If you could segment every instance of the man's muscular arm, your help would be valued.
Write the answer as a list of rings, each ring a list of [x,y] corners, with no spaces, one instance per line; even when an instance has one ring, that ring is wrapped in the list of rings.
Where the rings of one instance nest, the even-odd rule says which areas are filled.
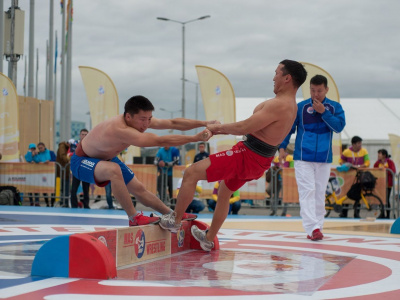
[[[203,141],[208,141],[212,137],[212,133],[207,129],[205,129],[201,132],[194,135],[171,135],[159,136],[155,134],[146,132],[142,133],[132,128],[127,136],[125,136],[124,141],[134,146],[143,147],[149,147],[158,146],[162,147],[167,146],[177,146],[192,142]]]
[[[209,124],[215,124],[219,123],[219,122],[215,120],[211,121],[207,121],[188,119],[183,118],[167,119],[158,119],[153,117],[150,124],[149,128],[156,129],[172,129],[184,131],[189,130],[200,127],[204,127],[208,125]]]
[[[277,103],[269,102],[271,103],[266,102],[263,107],[252,115],[252,116],[245,120],[233,123],[223,124],[211,124],[207,125],[207,129],[208,129],[214,134],[224,134],[239,135],[243,135],[255,132],[262,129],[266,127],[272,123],[278,120],[279,116],[279,112],[276,108]]]

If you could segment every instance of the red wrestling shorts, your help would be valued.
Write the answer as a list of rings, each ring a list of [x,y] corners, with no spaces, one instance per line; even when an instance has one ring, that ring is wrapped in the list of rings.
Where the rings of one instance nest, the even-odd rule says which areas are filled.
[[[236,191],[247,182],[261,177],[270,166],[274,156],[266,157],[257,154],[244,145],[243,142],[239,142],[229,150],[210,155],[211,164],[207,170],[207,182],[214,182],[219,180],[223,180],[228,188],[232,191]]]

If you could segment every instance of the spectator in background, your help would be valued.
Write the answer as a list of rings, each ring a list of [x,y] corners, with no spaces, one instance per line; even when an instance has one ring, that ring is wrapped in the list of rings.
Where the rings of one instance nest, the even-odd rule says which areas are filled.
[[[362,147],[362,139],[358,136],[354,136],[351,140],[351,146],[343,151],[341,157],[339,161],[340,165],[346,164],[350,164],[354,167],[361,168],[368,168],[370,165],[370,161],[368,151]],[[344,203],[342,211],[339,216],[342,218],[347,218],[348,214],[348,209],[349,205]],[[359,218],[358,212],[355,209],[354,213],[354,217]]]
[[[106,200],[108,205],[108,209],[114,209],[113,201],[112,197],[111,182],[109,183],[105,186],[106,196]]]
[[[68,153],[70,147],[68,142],[60,142],[58,148],[57,152],[56,161],[62,167],[66,169],[62,172],[60,168],[56,163],[56,176],[60,178],[61,195],[65,197],[61,201],[61,206],[65,207],[69,207],[68,201],[69,197],[70,185],[70,164],[69,166],[70,157]]]
[[[279,161],[279,155],[275,157],[272,163],[271,162],[271,167],[268,171],[267,174],[271,170],[273,170],[275,174],[279,169],[286,168],[293,168],[294,166],[293,155],[293,149],[294,149],[293,145],[288,145],[286,149],[288,155],[286,155],[284,164]],[[279,173],[275,176],[271,176],[272,174],[266,177],[267,182],[269,182],[266,191],[270,197],[271,198],[275,196],[278,197],[282,186],[282,182],[281,171],[279,171]],[[274,179],[277,179],[276,188],[276,196],[275,194],[274,187],[275,189],[275,184]],[[269,176],[270,180],[267,180]]]
[[[368,151],[364,148],[362,146],[362,138],[358,136],[354,136],[351,140],[351,146],[343,151],[340,159],[339,162],[341,165],[345,163],[350,163],[352,166],[357,167],[361,167],[368,168],[370,165],[370,161]]]
[[[390,202],[390,198],[391,192],[393,185],[393,174],[396,174],[396,170],[395,163],[390,159],[391,155],[389,155],[386,149],[382,149],[378,150],[378,160],[374,163],[374,168],[383,168],[387,169],[387,182],[386,205],[387,209],[386,212],[386,216],[382,216],[390,219],[390,209],[391,207]],[[392,172],[388,171],[391,170]]]
[[[30,143],[28,149],[27,153],[25,155],[25,161],[29,163],[38,163],[38,159],[37,155],[38,153],[36,149],[36,145],[34,143]],[[33,201],[33,195],[32,193],[28,193],[30,204],[30,206],[40,206],[39,199],[39,193],[35,193],[35,204]]]
[[[205,205],[199,197],[199,195],[202,191],[202,182],[201,180],[197,182],[196,189],[193,200],[192,201],[189,205],[186,210],[186,213],[193,213],[197,214],[204,210],[205,206]],[[177,196],[178,194],[182,184],[183,178],[180,178],[177,185]],[[192,164],[187,164],[186,168],[190,166]],[[181,172],[184,173],[184,172],[185,171]]]
[[[168,193],[171,200],[173,196],[173,165],[180,165],[180,154],[178,149],[174,147],[170,147],[166,146],[167,147],[161,147],[158,151],[155,158],[154,162],[158,167],[159,174],[157,180],[157,188],[160,199],[164,200],[162,196],[164,193],[166,188],[168,187]],[[162,176],[166,176],[164,175],[167,174],[167,182],[164,182],[164,186],[162,186]]]
[[[81,182],[82,181],[72,175],[71,199],[71,207],[74,208],[78,208],[78,205],[77,192]],[[83,200],[83,207],[89,209],[89,193],[90,183],[84,182],[82,180]],[[88,133],[88,129],[81,129],[80,134],[80,143],[85,138]],[[75,141],[74,143],[70,143],[70,147],[69,151],[71,157],[75,151],[76,147]],[[72,142],[71,139],[70,142]]]
[[[240,197],[240,193],[237,189],[231,196],[229,200],[230,205],[228,214],[232,214],[237,215],[241,207]],[[221,180],[214,183],[214,191],[213,189],[212,199],[208,199],[207,202],[210,208],[214,211],[217,204],[218,196],[218,191]]]
[[[205,152],[206,144],[202,142],[203,143],[199,143],[198,146],[199,153],[198,153],[195,155],[193,163],[195,163],[199,161],[209,157],[209,153]]]
[[[71,140],[68,140],[69,147],[68,151],[68,155],[71,157],[74,153],[78,143],[79,143],[79,142],[73,139],[69,139]],[[82,129],[81,132],[83,131],[84,133],[86,130],[86,134],[89,132],[85,129]]]
[[[46,164],[50,162],[52,160],[50,152],[47,148],[46,150],[45,144],[42,142],[41,142],[37,144],[38,152],[36,156],[39,164]],[[44,199],[47,207],[51,206],[49,204],[48,194],[47,193],[43,193]],[[52,208],[54,206],[55,198],[52,198],[51,200],[51,204]]]
[[[282,173],[281,169],[286,168],[294,168],[294,162],[293,158],[294,146],[293,144],[289,144],[286,149],[287,154],[283,163],[279,159],[279,155],[275,157],[271,165],[271,167],[268,171],[266,175],[266,179],[269,183],[266,189],[267,194],[270,196],[266,204],[273,200],[277,202],[271,203],[271,216],[276,214],[277,207],[279,204],[279,197],[282,186]],[[282,216],[286,216],[287,208],[287,203],[285,203],[284,208],[282,212]],[[268,181],[267,179],[271,179]],[[275,176],[272,175],[275,174]]]

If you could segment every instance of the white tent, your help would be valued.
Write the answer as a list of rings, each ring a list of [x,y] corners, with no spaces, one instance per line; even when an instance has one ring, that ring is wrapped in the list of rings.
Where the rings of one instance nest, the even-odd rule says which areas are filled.
[[[345,112],[346,118],[346,126],[342,132],[342,144],[350,144],[351,138],[356,135],[363,139],[363,146],[369,151],[371,164],[375,162],[377,158],[377,149],[386,148],[390,154],[391,152],[388,133],[400,135],[400,98],[341,98],[340,101]],[[236,121],[240,121],[249,117],[253,112],[254,108],[267,98],[236,98]],[[298,98],[298,102],[304,100]],[[294,134],[292,138],[294,142]]]

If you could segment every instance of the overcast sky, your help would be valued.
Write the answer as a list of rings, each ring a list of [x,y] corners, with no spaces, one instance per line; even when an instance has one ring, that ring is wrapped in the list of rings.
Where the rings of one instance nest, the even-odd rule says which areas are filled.
[[[273,1],[263,0],[203,0],[199,1],[177,0],[122,0],[118,1],[96,0],[74,1],[72,67],[72,120],[88,120],[86,113],[89,109],[84,88],[78,66],[83,65],[100,69],[110,76],[118,90],[121,114],[126,100],[132,96],[140,94],[149,98],[156,107],[155,116],[168,119],[171,115],[158,109],[177,110],[181,109],[182,89],[182,26],[178,23],[159,21],[156,17],[163,17],[183,22],[207,15],[212,17],[186,25],[186,79],[198,82],[195,65],[204,65],[217,69],[228,77],[231,82],[237,97],[273,97],[273,80],[274,70],[280,61],[286,58],[313,63],[327,70],[336,81],[341,97],[351,98],[364,97],[400,98],[400,0],[312,0],[299,0]],[[46,42],[49,38],[49,1],[35,1],[35,49],[39,48],[39,98],[45,98],[45,56]],[[186,83],[186,117],[195,117],[195,84]],[[19,7],[25,11],[25,50],[28,57],[29,0],[19,0]],[[61,18],[59,1],[54,1],[54,29],[58,31],[60,53]],[[24,61],[19,61],[18,66],[18,94],[23,95]],[[12,0],[4,0],[4,10],[8,10]],[[204,119],[202,103],[199,107],[199,117]],[[7,74],[8,65],[5,61],[3,72]]]

